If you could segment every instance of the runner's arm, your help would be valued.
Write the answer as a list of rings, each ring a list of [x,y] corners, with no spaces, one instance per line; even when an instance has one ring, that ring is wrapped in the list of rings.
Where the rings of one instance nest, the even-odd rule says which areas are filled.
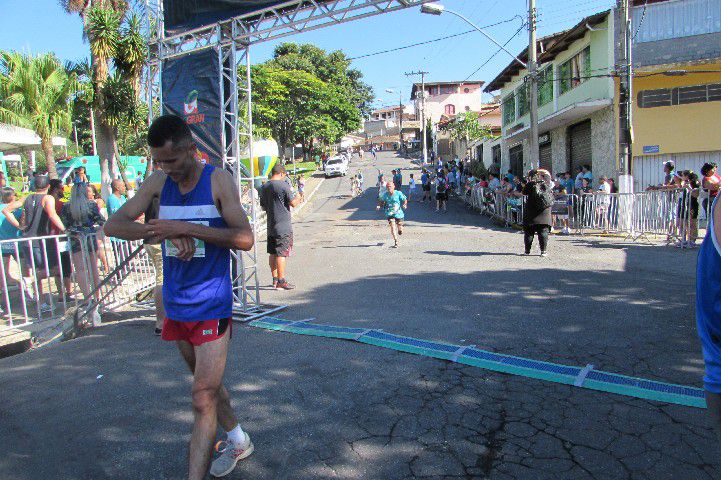
[[[151,225],[139,223],[134,221],[149,208],[155,197],[159,196],[167,176],[161,172],[154,172],[141,186],[133,197],[129,199],[114,213],[110,216],[103,229],[106,235],[127,240],[147,240],[153,237]]]
[[[184,221],[172,220],[151,220],[148,225],[152,230],[154,235],[162,239],[171,239],[181,237],[191,237],[225,248],[238,249],[247,251],[253,247],[254,237],[247,215],[241,204],[238,189],[232,176],[226,171],[217,169],[213,174],[211,181],[213,185],[213,191],[217,193],[217,200],[220,205],[219,211],[229,228],[216,228]]]

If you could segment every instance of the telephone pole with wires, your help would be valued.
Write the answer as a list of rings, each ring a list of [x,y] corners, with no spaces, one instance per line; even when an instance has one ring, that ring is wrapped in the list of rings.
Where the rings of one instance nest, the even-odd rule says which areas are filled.
[[[421,124],[422,146],[422,152],[423,164],[426,165],[427,163],[427,137],[426,130],[425,107],[425,98],[426,94],[425,89],[425,76],[430,72],[424,71],[414,71],[405,73],[406,76],[412,76],[421,75],[421,92],[420,90],[421,98]],[[419,95],[417,91],[416,96]]]
[[[616,69],[620,78],[619,87],[619,114],[620,138],[619,145],[620,149],[619,156],[619,188],[622,193],[633,192],[633,182],[631,174],[632,144],[633,140],[632,117],[633,85],[632,47],[633,41],[631,23],[632,14],[630,0],[617,0],[617,6],[620,14],[621,34],[621,61]]]
[[[529,111],[530,115],[529,140],[531,170],[539,167],[539,150],[538,117],[538,79],[536,29],[537,13],[535,0],[528,0],[528,27],[529,33],[528,60],[527,64],[529,73],[528,78],[530,82],[529,88],[530,92],[529,99],[530,105]]]

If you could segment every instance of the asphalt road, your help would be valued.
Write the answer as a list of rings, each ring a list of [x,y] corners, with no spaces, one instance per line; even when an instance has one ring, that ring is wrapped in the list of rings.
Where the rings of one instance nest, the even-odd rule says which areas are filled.
[[[228,479],[302,479],[309,478],[380,479],[433,478],[543,479],[718,479],[718,449],[703,410],[636,399],[492,372],[350,342],[272,332],[236,325],[225,379],[243,426],[252,436],[257,449]],[[415,337],[475,345],[484,349],[571,365],[594,364],[597,369],[691,385],[700,386],[702,364],[693,315],[695,253],[600,238],[552,237],[548,258],[522,256],[522,234],[497,227],[453,201],[445,214],[437,214],[427,205],[411,203],[400,249],[394,250],[386,222],[375,208],[377,170],[403,165],[405,180],[413,170],[408,162],[382,152],[376,165],[354,158],[351,173],[362,167],[367,182],[364,196],[351,198],[348,178],[327,179],[295,222],[296,254],[289,262],[288,278],[299,287],[291,292],[262,291],[263,301],[289,305],[282,316],[291,319],[315,318],[317,323],[371,327]],[[0,360],[0,478],[25,479],[180,479],[185,473],[186,446],[192,421],[189,400],[190,379],[173,347],[153,337],[149,320],[132,320],[100,328],[96,334],[61,345]],[[265,263],[260,266],[264,285],[271,282]]]

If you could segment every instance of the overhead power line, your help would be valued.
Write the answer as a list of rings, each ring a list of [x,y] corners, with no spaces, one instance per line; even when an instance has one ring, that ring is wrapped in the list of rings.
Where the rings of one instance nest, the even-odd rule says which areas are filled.
[[[415,43],[403,46],[370,53],[348,58],[348,60],[353,60],[389,53],[414,47],[433,43],[448,39],[465,35],[477,31],[473,29],[449,35]],[[488,28],[500,25],[514,20],[519,17],[514,15],[514,17],[481,27],[479,28]]]
[[[464,79],[464,82],[472,77],[491,61],[502,49],[499,48],[484,62],[475,70]],[[506,47],[526,26],[525,22],[503,45],[503,47]]]

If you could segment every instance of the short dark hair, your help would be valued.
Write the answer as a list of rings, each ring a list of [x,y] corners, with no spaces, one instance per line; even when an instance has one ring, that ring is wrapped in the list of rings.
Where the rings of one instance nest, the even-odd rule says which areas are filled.
[[[62,180],[58,179],[53,179],[49,180],[49,191],[53,191],[57,189],[58,189],[62,190],[63,188]]]
[[[179,116],[167,114],[160,116],[153,121],[148,130],[147,139],[149,146],[155,148],[161,148],[170,140],[174,147],[185,141],[193,142],[193,137],[191,131],[186,122]]]
[[[1,191],[1,199],[3,203],[9,203],[12,196],[16,195],[16,193],[14,189],[10,187],[3,187]]]
[[[35,186],[36,190],[41,190],[47,188],[49,184],[49,178],[45,175],[40,175],[36,177],[35,182]]]
[[[704,163],[700,170],[700,171],[703,176],[707,176],[713,169],[717,167],[717,165],[712,162],[710,163],[706,162],[708,163]]]
[[[282,174],[286,173],[286,170],[284,166],[280,163],[276,163],[273,167],[271,171],[271,176],[279,175]]]

